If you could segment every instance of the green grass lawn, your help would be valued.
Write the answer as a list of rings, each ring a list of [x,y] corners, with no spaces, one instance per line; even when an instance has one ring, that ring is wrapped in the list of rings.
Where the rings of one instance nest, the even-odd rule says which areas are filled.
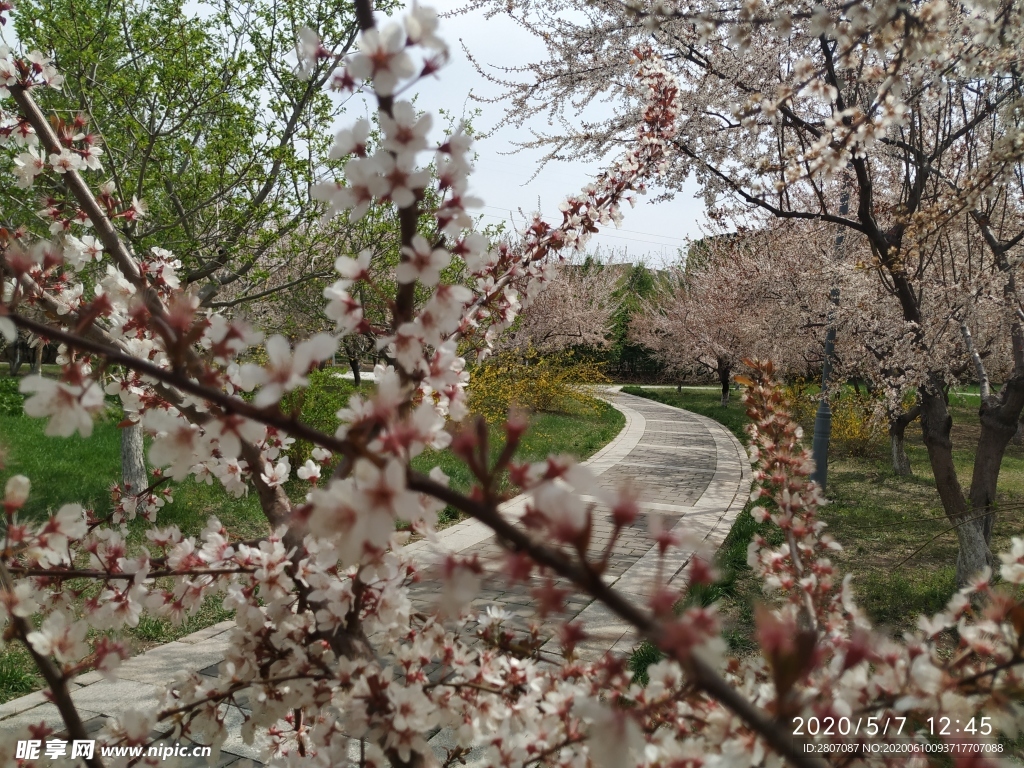
[[[918,615],[940,611],[955,591],[956,539],[944,517],[921,438],[919,425],[915,423],[907,429],[907,449],[915,475],[909,479],[895,476],[891,469],[888,440],[884,435],[855,455],[838,443],[831,446],[827,494],[830,503],[819,513],[832,535],[845,547],[833,557],[843,573],[852,573],[859,603],[879,628],[896,636],[915,626]],[[717,558],[723,581],[687,599],[706,603],[717,602],[728,623],[727,639],[735,652],[752,651],[753,606],[765,599],[759,583],[746,564],[746,546],[756,529],[781,544],[781,532],[769,524],[757,525],[746,508],[738,517]],[[999,484],[999,499],[1002,509],[995,526],[993,548],[997,552],[1009,545],[1010,538],[1024,533],[1024,448],[1011,444],[1004,459]],[[626,387],[627,391],[715,418],[746,440],[742,430],[747,420],[738,396],[725,408],[719,406],[717,391],[685,390],[681,393],[664,389],[643,391]],[[967,388],[950,397],[953,420],[954,459],[965,491],[970,485],[974,449],[979,433],[976,393]],[[635,668],[642,671],[656,656],[650,648],[641,648],[633,659]],[[805,423],[806,442],[810,442],[814,423]]]
[[[42,519],[65,503],[76,502],[101,512],[110,508],[110,486],[120,477],[120,450],[119,413],[97,421],[90,439],[45,437],[45,421],[14,415],[0,415],[0,448],[3,452],[0,486],[13,474],[24,474],[32,480],[32,493],[21,514],[34,519]],[[173,500],[160,511],[157,525],[177,525],[186,536],[199,534],[210,515],[216,515],[234,538],[247,539],[265,534],[269,529],[254,493],[239,500],[224,492],[219,483],[208,485],[189,480],[173,485]],[[583,415],[536,413],[516,455],[519,461],[537,461],[552,453],[567,453],[585,459],[611,440],[625,426],[622,414],[600,401]],[[162,620],[143,617],[138,627],[127,632],[138,650],[178,638],[232,616],[213,598],[178,628]],[[336,426],[334,414],[355,390],[353,383],[324,375],[301,405],[304,420],[321,429],[333,430]],[[11,642],[0,653],[0,703],[37,689],[41,684],[24,649]],[[451,478],[452,487],[468,491],[473,479],[464,465],[449,451],[428,451],[415,459],[414,466],[424,472],[438,464]],[[129,546],[141,546],[149,522],[139,519],[129,525]],[[293,498],[300,499],[309,487],[304,481],[293,480],[288,487]],[[441,513],[441,525],[453,523],[459,516],[451,509]],[[303,450],[308,454],[308,446],[296,445],[293,466],[298,466]],[[495,457],[501,449],[503,440],[495,439],[491,449]],[[373,385],[363,385],[367,393]]]
[[[571,415],[547,413],[533,414],[530,428],[522,438],[516,460],[533,462],[541,460],[551,454],[567,453],[585,460],[610,441],[624,426],[625,420],[622,414],[604,402],[597,401],[592,412]],[[468,468],[449,451],[436,451],[428,450],[412,461],[414,468],[425,472],[437,465],[450,477],[452,487],[465,491],[472,487],[474,480]],[[490,446],[492,461],[496,459],[504,447],[504,436],[501,429],[492,428]],[[439,524],[442,528],[462,518],[457,511],[449,507],[441,512]],[[502,482],[500,488],[507,490],[507,482]]]
[[[110,486],[120,478],[120,431],[112,418],[96,422],[92,437],[51,438],[44,435],[45,421],[15,416],[0,416],[0,440],[5,456],[0,482],[15,474],[24,474],[32,480],[32,492],[21,514],[39,520],[65,503],[76,502],[98,511],[110,509]],[[160,511],[160,525],[174,524],[191,534],[201,531],[209,514],[217,514],[233,534],[241,538],[251,538],[267,529],[255,495],[236,499],[225,493],[219,484],[207,485],[190,479],[173,486],[172,500]],[[131,534],[141,533],[143,520],[131,526]]]
[[[944,515],[935,486],[918,424],[908,427],[907,451],[915,477],[899,479],[891,471],[888,442],[873,444],[863,456],[838,454],[830,463],[828,497],[831,503],[822,511],[822,517],[830,526],[832,534],[846,546],[834,559],[855,575],[858,595],[875,622],[897,632],[913,624],[919,614],[940,611],[954,591],[957,540]],[[1011,537],[1024,534],[1024,448],[1010,443],[1003,461],[998,484],[998,501],[1000,506],[993,532],[993,552],[1009,548]],[[975,447],[980,433],[977,415],[978,399],[962,395],[952,396],[954,460],[959,478],[966,492],[970,485]]]

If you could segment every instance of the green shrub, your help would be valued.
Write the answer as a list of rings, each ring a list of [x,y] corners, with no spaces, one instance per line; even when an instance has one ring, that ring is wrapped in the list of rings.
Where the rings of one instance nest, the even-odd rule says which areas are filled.
[[[641,645],[634,649],[628,661],[629,668],[634,674],[634,680],[642,686],[646,687],[649,682],[648,668],[664,659],[664,653],[648,641],[644,640]]]
[[[17,416],[22,414],[25,397],[19,390],[20,379],[13,377],[0,378],[0,415]]]
[[[784,387],[784,392],[790,412],[795,420],[801,424],[809,424],[814,418],[818,404],[818,400],[812,391],[810,382],[802,378],[797,378]]]
[[[25,650],[19,645],[12,644],[7,646],[4,653],[0,655],[0,702],[6,701],[31,692],[38,689],[43,682],[38,674],[31,658]]]

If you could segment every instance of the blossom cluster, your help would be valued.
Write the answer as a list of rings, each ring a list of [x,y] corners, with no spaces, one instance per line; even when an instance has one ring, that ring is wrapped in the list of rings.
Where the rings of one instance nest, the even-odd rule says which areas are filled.
[[[62,377],[25,379],[26,414],[47,420],[49,434],[89,436],[106,392],[151,436],[150,461],[161,470],[149,489],[115,487],[105,514],[70,503],[44,521],[21,520],[32,484],[18,475],[6,486],[4,547],[0,557],[0,614],[6,639],[22,642],[45,674],[71,737],[79,738],[72,681],[89,670],[113,676],[129,651],[116,632],[148,614],[179,623],[212,598],[235,613],[228,648],[216,678],[185,670],[172,680],[157,707],[130,711],[105,725],[97,738],[109,745],[147,745],[155,732],[219,745],[227,738],[227,707],[246,701],[242,738],[267,737],[267,760],[276,766],[343,765],[358,742],[361,766],[428,765],[435,759],[427,735],[447,727],[456,743],[448,762],[479,746],[491,765],[660,766],[695,764],[713,753],[732,766],[802,757],[781,716],[868,711],[922,717],[925,712],[990,713],[1007,733],[1018,713],[1001,691],[1020,688],[1019,606],[980,580],[904,644],[874,635],[826,558],[831,542],[815,516],[821,495],[808,479],[809,463],[765,366],[749,395],[760,492],[775,504],[768,516],[787,533],[785,546],[752,543],[751,565],[783,599],[758,620],[759,656],[727,660],[716,609],[698,605],[676,612],[685,590],[659,581],[645,601],[633,602],[601,579],[611,550],[587,551],[597,497],[611,512],[616,536],[640,517],[637,488],[604,491],[586,468],[563,456],[519,466],[513,454],[526,425],[512,417],[505,426],[507,449],[493,462],[483,421],[453,437],[448,423],[467,420],[465,349],[481,355],[544,285],[548,264],[621,216],[620,205],[670,169],[683,94],[662,59],[647,49],[635,50],[633,86],[645,105],[628,152],[579,194],[566,199],[558,226],[534,217],[518,243],[494,246],[471,228],[471,142],[464,127],[429,149],[429,119],[399,97],[406,86],[440,68],[446,52],[433,11],[415,5],[402,20],[365,28],[331,87],[373,92],[383,139],[370,155],[367,124],[361,121],[338,134],[334,155],[345,160],[343,178],[315,190],[334,212],[359,218],[370,204],[393,205],[405,226],[387,326],[370,329],[353,284],[372,281],[369,253],[340,257],[323,299],[335,331],[296,341],[263,334],[238,319],[201,309],[197,297],[181,288],[176,257],[161,247],[135,254],[112,224],[144,214],[141,202],[119,200],[109,183],[92,190],[84,171],[101,169],[84,125],[51,124],[43,118],[31,91],[60,82],[44,59],[4,53],[4,140],[40,150],[15,162],[25,183],[60,189],[44,210],[47,233],[5,232],[0,260],[7,283],[0,321],[61,343]],[[394,529],[401,521],[432,542],[437,512],[448,503],[486,524],[509,550],[504,564],[508,578],[528,581],[540,613],[554,622],[561,654],[544,651],[537,633],[512,628],[499,608],[477,617],[471,607],[486,566],[472,557],[442,556],[434,611],[415,610],[409,586],[431,575],[403,553]],[[332,435],[318,431],[281,409],[281,398],[306,389],[311,371],[333,356],[345,335],[375,333],[388,362],[375,370],[375,390],[351,396]],[[665,654],[642,687],[616,656],[583,662],[574,651],[586,628],[559,620],[567,584],[606,605]],[[255,492],[270,534],[238,541],[213,517],[196,536],[159,521],[169,482],[192,476],[238,495]],[[478,482],[468,495],[452,490],[440,469],[419,475],[409,461],[427,449],[450,446]],[[505,473],[530,497],[520,526],[501,515],[498,480]],[[315,59],[333,56],[309,29],[299,39],[300,73]],[[963,653],[944,661],[934,638],[957,625]],[[682,583],[703,585],[714,577],[705,559],[691,558]],[[1021,544],[1004,557],[1003,579],[1024,582]],[[654,524],[650,539],[662,556],[685,542]],[[315,445],[308,463],[293,469],[287,448],[299,438]],[[129,545],[127,522],[140,515],[150,521],[143,546]],[[436,208],[422,207],[427,184],[436,184]],[[293,473],[304,482],[298,501],[288,494]],[[357,12],[372,20],[369,2],[357,0]],[[430,151],[436,175],[417,164]],[[5,733],[0,752],[6,760],[14,744]]]

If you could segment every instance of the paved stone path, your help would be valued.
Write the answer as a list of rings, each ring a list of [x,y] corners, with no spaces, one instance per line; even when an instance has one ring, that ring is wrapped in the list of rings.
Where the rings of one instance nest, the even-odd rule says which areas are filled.
[[[648,535],[649,516],[660,515],[664,525],[703,540],[713,550],[719,546],[748,497],[751,471],[742,445],[725,427],[711,419],[635,396],[615,392],[610,401],[626,416],[626,426],[619,435],[586,463],[598,477],[599,486],[613,488],[632,481],[640,493],[642,513],[633,528],[622,531],[611,552],[605,579],[615,588],[643,601],[654,583],[659,559]],[[593,600],[574,594],[567,600],[568,618],[582,621],[588,636],[576,650],[582,658],[592,658],[609,651],[628,654],[638,642],[630,627]],[[500,606],[517,618],[519,627],[536,618],[528,583],[508,584],[499,573],[489,578],[474,604],[482,611],[490,604]],[[465,555],[477,554],[482,561],[497,561],[504,553],[485,524],[467,519],[442,532],[446,549]],[[613,530],[609,512],[599,505],[591,543],[591,554],[604,551]],[[425,566],[443,556],[427,541],[417,541],[405,547]],[[670,582],[688,562],[691,551],[677,550],[668,553],[664,567]],[[413,594],[413,602],[424,609],[432,603],[429,578]],[[507,503],[503,511],[513,519],[524,513],[525,497],[519,497]],[[556,586],[567,587],[565,580],[555,579]]]
[[[751,475],[744,448],[726,428],[711,419],[645,399],[609,390],[608,400],[626,416],[626,426],[617,437],[586,462],[604,487],[613,488],[626,481],[634,482],[640,493],[642,514],[634,527],[623,532],[614,545],[605,578],[616,589],[642,602],[649,593],[659,567],[659,557],[648,536],[648,518],[660,514],[665,525],[698,539],[713,550],[719,546],[748,497]],[[215,677],[233,622],[225,621],[137,656],[123,664],[114,683],[93,672],[76,679],[72,695],[90,731],[98,730],[106,718],[154,701],[158,690],[181,671],[193,668]],[[638,641],[628,626],[598,603],[573,595],[567,602],[568,617],[583,622],[588,637],[576,650],[586,659],[608,652],[629,654]],[[0,705],[0,738],[44,720],[59,730],[63,724],[55,706],[40,691]],[[442,549],[496,561],[503,554],[487,527],[474,520],[465,520],[439,533]],[[487,580],[475,604],[482,612],[488,604],[502,606],[520,626],[536,619],[527,584],[509,585],[498,576]],[[224,768],[244,758],[259,759],[263,744],[245,745],[239,734],[245,712],[231,706],[227,716],[228,738],[215,765]],[[436,544],[417,540],[404,549],[427,570],[445,556]],[[606,510],[595,521],[592,551],[604,551],[613,528]],[[661,567],[672,583],[688,562],[691,551],[670,551]],[[413,595],[413,603],[426,608],[435,598],[426,579]],[[502,511],[511,519],[517,519],[525,509],[524,496],[507,502]],[[203,758],[180,762],[189,768],[207,764]],[[443,732],[430,741],[440,749],[446,740]]]

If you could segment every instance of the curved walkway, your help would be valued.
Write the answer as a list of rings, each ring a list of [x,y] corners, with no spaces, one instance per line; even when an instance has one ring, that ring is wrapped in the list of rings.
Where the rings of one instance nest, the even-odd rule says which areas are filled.
[[[643,602],[654,582],[659,556],[648,535],[648,519],[659,514],[665,524],[714,550],[720,545],[748,498],[751,472],[744,448],[726,428],[711,419],[659,403],[611,390],[604,396],[626,416],[626,426],[615,439],[586,462],[604,487],[614,487],[629,479],[639,488],[642,514],[634,526],[622,532],[610,557],[606,578],[615,588]],[[72,694],[90,731],[97,731],[107,717],[151,703],[160,688],[184,670],[196,669],[215,677],[234,621],[225,621],[132,658],[119,668],[117,682],[106,681],[95,671],[76,679]],[[628,654],[637,643],[628,626],[597,603],[572,593],[567,600],[567,617],[582,622],[589,637],[576,648],[583,659],[609,652]],[[404,549],[427,570],[442,560],[446,551],[478,556],[483,560],[498,560],[503,552],[485,525],[468,519],[438,533],[438,542],[416,541]],[[529,584],[508,585],[498,576],[489,577],[474,604],[482,611],[489,605],[501,606],[521,625],[535,620]],[[40,691],[0,705],[0,737],[42,721],[61,726],[59,713]],[[216,766],[229,766],[241,758],[259,758],[262,744],[245,745],[239,735],[244,713],[231,706],[226,723],[229,735]],[[595,520],[591,548],[603,552],[614,530],[606,511]],[[684,549],[668,552],[664,565],[670,582],[677,578],[692,554]],[[426,579],[414,590],[413,603],[426,608],[437,596]],[[525,495],[506,502],[502,512],[516,520],[525,511]],[[206,759],[186,760],[181,765],[206,765]]]
[[[648,534],[650,516],[659,515],[664,525],[713,551],[721,544],[749,497],[751,472],[744,448],[728,429],[712,419],[640,397],[610,390],[605,398],[626,416],[626,426],[614,440],[585,462],[603,487],[614,488],[628,481],[638,487],[642,513],[632,527],[622,531],[611,552],[605,579],[614,588],[643,602],[655,583],[660,557]],[[581,658],[595,658],[608,651],[627,655],[638,642],[628,626],[600,604],[571,592],[562,619],[581,621],[588,637],[576,647]],[[475,554],[483,561],[497,561],[504,553],[487,526],[475,520],[465,520],[438,533],[439,545],[422,539],[405,547],[421,565],[429,567],[443,558],[443,550],[469,556]],[[522,627],[536,619],[529,583],[508,584],[496,568],[473,603],[482,611],[489,605],[500,606],[514,617],[512,621]],[[595,555],[605,550],[614,528],[607,510],[599,505],[591,540],[591,550]],[[667,553],[663,566],[671,584],[691,558],[692,550],[676,549]],[[416,607],[427,608],[434,598],[428,578],[412,594]],[[525,511],[526,495],[508,501],[502,509],[510,519],[517,519]],[[555,585],[566,589],[569,583],[557,578]]]

